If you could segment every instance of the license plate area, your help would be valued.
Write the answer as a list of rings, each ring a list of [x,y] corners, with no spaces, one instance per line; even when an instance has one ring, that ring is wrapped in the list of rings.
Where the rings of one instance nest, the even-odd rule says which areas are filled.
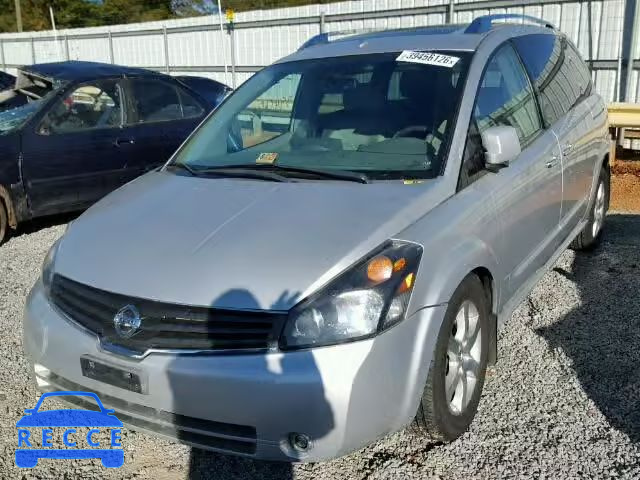
[[[129,391],[142,394],[146,394],[146,382],[141,372],[135,369],[124,369],[118,366],[110,365],[102,361],[99,361],[89,356],[82,356],[80,360],[82,375],[93,380],[108,384]]]

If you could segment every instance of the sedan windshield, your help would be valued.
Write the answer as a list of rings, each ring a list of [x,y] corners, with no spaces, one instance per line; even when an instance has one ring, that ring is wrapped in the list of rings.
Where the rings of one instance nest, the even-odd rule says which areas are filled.
[[[36,113],[43,103],[43,99],[32,99],[29,97],[21,95],[23,101],[16,101],[17,106],[6,106],[6,109],[0,111],[0,135],[7,134],[19,128],[35,113]],[[18,97],[11,99],[15,101]]]
[[[273,65],[256,74],[231,95],[199,129],[177,154],[173,163],[187,166],[195,174],[226,166],[253,168],[257,165],[310,169],[361,173],[370,179],[430,178],[438,174],[447,152],[464,82],[470,54],[465,52],[404,52],[304,60]],[[282,170],[277,172],[287,176],[291,171]]]

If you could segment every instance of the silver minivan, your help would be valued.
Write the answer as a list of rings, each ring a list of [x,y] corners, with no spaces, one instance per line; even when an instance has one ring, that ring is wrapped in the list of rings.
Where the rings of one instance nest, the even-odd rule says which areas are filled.
[[[590,72],[573,45],[561,32],[539,20],[509,14],[477,18],[472,24],[314,37],[296,52],[255,74],[206,119],[164,167],[127,184],[76,219],[46,257],[41,277],[28,298],[24,319],[24,343],[39,390],[93,391],[126,425],[206,449],[270,460],[314,461],[343,455],[408,425],[432,438],[450,442],[467,430],[477,410],[487,366],[497,361],[496,332],[566,247],[592,248],[600,239],[609,196],[607,117],[604,101],[594,92]]]

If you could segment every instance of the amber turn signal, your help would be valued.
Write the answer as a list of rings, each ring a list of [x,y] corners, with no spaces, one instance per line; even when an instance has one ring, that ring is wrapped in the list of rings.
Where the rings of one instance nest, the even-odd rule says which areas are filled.
[[[383,256],[379,256],[372,259],[367,266],[367,276],[369,280],[375,283],[380,283],[385,281],[392,277],[394,266],[390,258]]]
[[[406,260],[405,258],[401,258],[397,260],[396,260],[394,264],[393,265],[393,269],[394,273],[403,270],[406,265]]]
[[[400,294],[408,291],[412,288],[414,281],[414,274],[410,272],[403,280],[398,289],[398,294]]]

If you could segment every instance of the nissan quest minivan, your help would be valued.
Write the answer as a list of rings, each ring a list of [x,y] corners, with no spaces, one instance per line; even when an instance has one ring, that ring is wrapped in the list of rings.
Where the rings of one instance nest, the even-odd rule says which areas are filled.
[[[472,24],[314,37],[296,52],[255,74],[206,119],[163,168],[136,179],[102,200],[73,222],[47,255],[40,278],[28,298],[24,319],[24,346],[40,391],[93,391],[126,425],[206,449],[270,460],[315,461],[343,455],[409,425],[427,437],[450,442],[466,431],[476,413],[488,366],[497,360],[496,332],[566,247],[592,248],[600,239],[609,196],[608,141],[605,103],[594,91],[590,73],[573,44],[544,21],[511,14],[477,18]]]

